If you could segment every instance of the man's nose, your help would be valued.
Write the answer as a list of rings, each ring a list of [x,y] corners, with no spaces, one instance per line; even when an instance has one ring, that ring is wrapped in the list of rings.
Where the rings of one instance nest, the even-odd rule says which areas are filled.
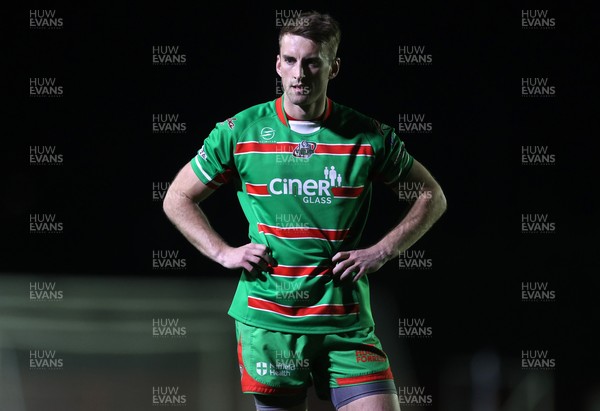
[[[295,69],[294,78],[297,80],[299,80],[305,77],[304,73],[304,69],[302,65],[303,64],[297,64]]]

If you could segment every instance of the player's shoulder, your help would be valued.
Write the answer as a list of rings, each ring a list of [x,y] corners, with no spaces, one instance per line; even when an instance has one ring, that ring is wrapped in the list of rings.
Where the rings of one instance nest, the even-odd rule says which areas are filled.
[[[217,128],[226,128],[234,132],[242,132],[253,124],[266,118],[270,118],[276,116],[275,104],[274,100],[255,104],[237,112],[217,124]]]
[[[340,103],[335,103],[334,107],[336,115],[336,122],[338,122],[340,127],[349,129],[355,132],[360,132],[369,134],[373,138],[385,138],[395,131],[391,126],[367,114],[356,109]]]

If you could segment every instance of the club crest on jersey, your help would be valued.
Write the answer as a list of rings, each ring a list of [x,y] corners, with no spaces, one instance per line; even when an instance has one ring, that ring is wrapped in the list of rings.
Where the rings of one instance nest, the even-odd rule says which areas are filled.
[[[294,157],[304,158],[308,159],[314,154],[317,146],[317,144],[313,142],[309,142],[303,139],[294,149],[292,153]]]

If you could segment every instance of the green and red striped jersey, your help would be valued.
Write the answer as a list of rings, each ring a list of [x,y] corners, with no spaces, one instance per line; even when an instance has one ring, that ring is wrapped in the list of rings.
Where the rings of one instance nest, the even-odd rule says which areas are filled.
[[[367,220],[372,194],[373,183],[379,180],[386,184],[396,184],[405,177],[413,162],[402,141],[392,128],[352,109],[327,99],[327,110],[321,122],[298,122],[288,118],[283,109],[283,101],[281,96],[275,100],[253,106],[216,125],[190,164],[202,182],[215,189],[231,180],[236,183],[238,200],[249,223],[249,241],[269,246],[277,265],[262,272],[243,271],[228,313],[235,319],[254,326],[278,331],[296,333],[326,333],[347,331],[373,326],[367,275],[356,282],[339,280],[331,275],[333,257],[337,252],[357,248]]]

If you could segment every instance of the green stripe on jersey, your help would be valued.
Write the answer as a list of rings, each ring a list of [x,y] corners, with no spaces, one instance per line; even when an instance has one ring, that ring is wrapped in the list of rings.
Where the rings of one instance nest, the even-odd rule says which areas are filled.
[[[335,279],[331,276],[332,258],[338,251],[351,250],[358,246],[368,216],[373,181],[380,180],[387,184],[396,184],[403,179],[414,161],[392,128],[343,105],[333,104],[330,116],[325,121],[321,129],[311,134],[296,134],[278,115],[276,106],[282,102],[280,98],[247,109],[216,125],[190,164],[201,181],[215,189],[234,178],[238,186],[238,199],[249,223],[250,242],[268,245],[278,265],[262,273],[250,273],[243,270],[229,313],[234,318],[250,325],[284,332],[305,333],[323,333],[347,331],[372,326],[373,322],[370,306],[368,278],[364,276],[356,283]]]

